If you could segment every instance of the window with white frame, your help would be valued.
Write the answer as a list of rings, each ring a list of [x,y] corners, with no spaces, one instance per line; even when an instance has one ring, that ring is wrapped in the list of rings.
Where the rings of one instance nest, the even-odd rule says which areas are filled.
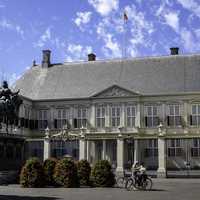
[[[191,120],[191,125],[194,126],[199,126],[200,124],[200,104],[196,104],[192,105]]]
[[[77,127],[77,128],[86,127],[87,127],[87,108],[81,107],[80,106],[77,110],[77,125],[76,123]]]
[[[191,155],[193,157],[199,157],[200,155],[200,139],[198,138],[193,138],[192,140]]]
[[[168,115],[167,122],[168,126],[181,126],[181,119],[180,106],[179,104],[175,104],[173,105],[168,105]]]
[[[135,127],[136,112],[136,106],[130,105],[129,104],[126,108],[126,123],[127,127]]]
[[[48,110],[39,110],[38,113],[38,128],[41,129],[46,129],[48,125],[47,114],[48,114]]]
[[[169,139],[168,142],[168,156],[171,157],[178,157],[182,156],[182,152],[181,139]]]
[[[149,106],[145,106],[145,123],[146,127],[157,127],[159,124],[158,107],[159,106],[153,105],[147,105]]]
[[[150,139],[148,140],[147,141],[147,146],[145,150],[145,157],[157,157],[158,155],[158,144],[157,139]]]
[[[56,125],[58,129],[62,129],[67,123],[67,121],[69,118],[69,110],[67,109],[58,109],[57,112],[57,124]]]
[[[112,106],[111,109],[111,125],[112,127],[116,127],[120,126],[120,118],[121,110],[119,106]]]
[[[96,109],[96,127],[100,128],[104,128],[105,126],[105,114],[106,110],[104,106],[97,106]]]

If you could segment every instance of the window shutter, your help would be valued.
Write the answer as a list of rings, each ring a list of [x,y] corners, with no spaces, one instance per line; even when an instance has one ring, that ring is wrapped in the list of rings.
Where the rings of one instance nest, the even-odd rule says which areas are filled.
[[[167,116],[167,126],[170,126],[170,116]]]
[[[48,120],[44,120],[44,128],[46,129],[48,125]]]
[[[77,128],[77,119],[75,117],[73,121],[74,128]]]
[[[54,119],[54,128],[57,129],[57,119]]]
[[[192,114],[191,116],[190,114],[190,124],[192,127],[193,123]]]
[[[25,128],[28,128],[29,126],[29,120],[27,119],[25,119]]]
[[[15,118],[14,123],[15,126],[18,126],[19,123],[19,119],[17,118]]]
[[[147,119],[148,120],[147,116],[145,116],[145,127],[149,126],[148,125]]]
[[[37,129],[38,129],[38,120],[35,120],[34,123],[34,128]]]
[[[24,119],[24,118],[20,118],[20,127],[24,127],[24,122],[25,124]]]

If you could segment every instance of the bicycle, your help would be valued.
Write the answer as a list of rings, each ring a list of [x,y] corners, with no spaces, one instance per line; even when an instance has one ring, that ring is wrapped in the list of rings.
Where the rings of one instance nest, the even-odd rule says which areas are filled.
[[[118,187],[121,188],[125,188],[127,181],[130,177],[131,175],[125,173],[125,172],[124,170],[123,175],[122,177],[118,177],[116,181]]]
[[[136,189],[141,190],[151,190],[153,185],[153,183],[150,177],[148,177],[145,173],[144,176],[143,174],[141,178],[139,175],[132,176],[128,178],[126,183],[125,187],[128,191]]]

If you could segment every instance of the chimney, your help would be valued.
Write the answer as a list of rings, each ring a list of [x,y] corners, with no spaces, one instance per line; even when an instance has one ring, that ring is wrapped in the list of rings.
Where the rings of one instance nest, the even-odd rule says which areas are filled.
[[[43,50],[43,55],[42,64],[42,68],[46,68],[50,67],[50,59],[51,51],[49,50]]]
[[[172,47],[171,49],[170,47],[171,55],[178,55],[179,53],[179,48],[177,47]]]
[[[91,53],[89,54],[88,55],[88,61],[95,61],[96,59],[96,55],[92,53]]]

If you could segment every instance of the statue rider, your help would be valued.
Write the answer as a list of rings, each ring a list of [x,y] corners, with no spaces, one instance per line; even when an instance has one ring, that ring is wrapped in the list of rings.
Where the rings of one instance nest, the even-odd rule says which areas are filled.
[[[3,102],[5,105],[7,107],[11,100],[12,96],[16,95],[20,92],[19,91],[15,92],[13,92],[8,88],[8,84],[7,81],[3,81],[2,87],[0,89],[0,102]]]

